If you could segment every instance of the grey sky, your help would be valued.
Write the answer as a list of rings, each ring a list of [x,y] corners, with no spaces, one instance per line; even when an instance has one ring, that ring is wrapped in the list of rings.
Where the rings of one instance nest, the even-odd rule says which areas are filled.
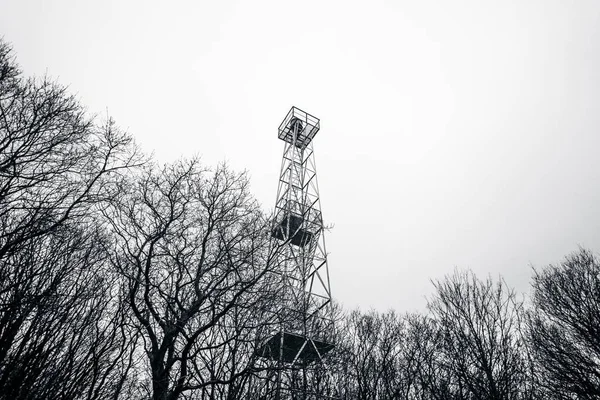
[[[72,89],[92,113],[109,114],[162,162],[199,153],[209,165],[226,159],[232,167],[250,171],[254,193],[268,211],[274,206],[282,146],[275,129],[293,104],[322,119],[315,144],[324,218],[335,227],[327,236],[334,296],[349,307],[408,310],[421,309],[432,290],[429,278],[440,278],[456,266],[473,269],[479,276],[502,274],[512,287],[527,292],[531,264],[539,266],[558,260],[581,245],[600,251],[600,1],[557,1],[293,1],[56,1],[0,0],[0,34],[13,45],[25,74],[47,73]]]

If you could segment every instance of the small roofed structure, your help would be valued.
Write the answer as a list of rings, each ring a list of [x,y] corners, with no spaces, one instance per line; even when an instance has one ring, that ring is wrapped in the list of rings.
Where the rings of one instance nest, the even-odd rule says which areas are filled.
[[[255,351],[258,356],[274,360],[280,360],[290,364],[300,362],[307,364],[321,359],[323,355],[335,348],[334,344],[308,338],[304,336],[287,332],[279,332],[274,335],[263,345]]]
[[[280,125],[278,131],[278,138],[292,144],[301,149],[306,148],[320,129],[320,124],[319,119],[295,107],[292,107]]]

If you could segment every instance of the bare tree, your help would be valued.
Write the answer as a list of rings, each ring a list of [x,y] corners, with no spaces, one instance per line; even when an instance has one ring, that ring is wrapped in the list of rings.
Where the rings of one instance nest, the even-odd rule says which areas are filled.
[[[96,222],[94,208],[116,189],[114,176],[143,161],[130,138],[118,130],[111,121],[99,126],[86,116],[83,107],[59,85],[48,80],[26,79],[21,76],[8,44],[0,40],[0,395],[9,398],[92,398],[105,397],[114,381],[112,373],[123,366],[116,355],[128,341],[112,328],[108,314],[119,319],[118,307],[108,295],[112,282],[111,277],[101,275],[106,256],[99,244],[104,237]]]
[[[431,370],[442,379],[437,385],[432,377],[430,390],[448,392],[448,397],[442,393],[435,393],[434,398],[477,399],[521,399],[528,398],[532,395],[524,341],[520,333],[522,306],[516,299],[513,291],[508,289],[502,281],[495,283],[489,278],[483,281],[477,279],[472,272],[457,272],[444,280],[436,282],[437,295],[429,304],[429,308],[439,330],[438,342],[439,352],[432,361],[439,364]]]
[[[393,311],[381,313],[372,310],[364,313],[356,309],[343,319],[339,347],[336,351],[339,355],[336,367],[344,398],[369,400],[386,399],[403,399],[416,398],[419,390],[418,379],[420,368],[420,345],[422,338],[416,336],[416,316],[401,317]]]
[[[600,263],[590,250],[581,249],[566,258],[561,264],[549,266],[540,271],[536,271],[533,281],[533,298],[534,306],[529,319],[529,338],[540,372],[539,379],[555,399],[596,399],[600,397]]]
[[[178,162],[159,169],[150,167],[132,181],[122,186],[120,195],[115,197],[105,215],[117,237],[113,263],[127,284],[129,309],[144,341],[144,350],[147,355],[147,372],[148,392],[155,400],[176,399],[183,395],[188,398],[219,398],[218,385],[231,385],[248,373],[251,364],[248,356],[256,321],[261,321],[260,311],[266,307],[262,298],[268,298],[271,289],[267,273],[273,266],[266,220],[248,190],[248,180],[244,174],[234,174],[222,165],[213,172],[202,168],[197,160]]]
[[[112,175],[140,163],[141,158],[128,136],[121,134],[112,121],[98,127],[85,117],[83,109],[73,97],[68,96],[64,88],[45,79],[40,82],[33,80],[19,82],[9,90],[0,94],[0,222],[2,229],[0,236],[0,260],[11,252],[19,250],[19,246],[30,240],[50,232],[69,220],[88,216],[91,208],[108,195],[112,189]]]
[[[0,376],[0,391],[5,398],[16,399],[77,398],[98,399],[116,396],[125,389],[126,374],[124,370],[130,368],[134,337],[125,331],[123,310],[118,299],[114,299],[115,279],[106,268],[106,254],[98,243],[104,239],[95,232],[76,231],[62,227],[52,233],[34,241],[28,241],[28,248],[7,260],[18,273],[9,275],[12,291],[4,293],[1,327],[2,368]]]
[[[429,316],[416,314],[408,317],[407,346],[411,349],[409,353],[412,361],[410,370],[414,379],[414,383],[406,398],[417,400],[451,400],[464,398],[460,388],[455,385],[456,380],[447,364],[442,350],[443,346],[443,335],[438,322]]]
[[[402,338],[402,325],[396,314],[392,312],[384,315],[371,311],[365,314],[355,310],[348,317],[345,333],[345,343],[349,347],[347,352],[348,356],[346,360],[348,370],[346,384],[350,383],[348,390],[352,396],[359,399],[370,400],[389,398],[393,391],[391,379],[397,372],[397,364]]]
[[[0,257],[0,263],[29,246],[27,242],[51,233],[67,223],[81,224],[90,222],[93,208],[115,189],[114,176],[142,162],[142,158],[130,137],[120,132],[112,121],[100,126],[96,125],[85,115],[83,107],[73,97],[68,95],[65,88],[48,80],[22,79],[11,55],[10,48],[5,42],[0,42]],[[6,279],[1,279],[0,287],[3,293],[11,290]],[[13,272],[8,265],[2,264],[1,274],[9,274]]]

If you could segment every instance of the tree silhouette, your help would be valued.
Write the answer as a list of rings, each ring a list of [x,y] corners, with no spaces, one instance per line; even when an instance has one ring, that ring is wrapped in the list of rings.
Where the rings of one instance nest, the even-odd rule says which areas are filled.
[[[121,316],[119,306],[111,300],[112,277],[103,273],[107,255],[101,245],[105,238],[94,209],[116,189],[114,176],[144,161],[130,138],[119,131],[111,121],[99,126],[86,117],[82,106],[60,86],[46,79],[23,79],[7,44],[0,40],[0,395],[9,398],[48,398],[71,397],[104,398],[123,381],[113,375],[120,367],[126,368],[119,357],[131,341],[107,321]]]
[[[252,336],[261,320],[260,313],[266,308],[273,289],[268,278],[273,254],[269,248],[268,222],[249,193],[246,175],[233,173],[223,166],[212,172],[205,169],[195,160],[178,162],[159,169],[151,166],[122,187],[120,195],[114,197],[105,214],[118,240],[114,244],[113,263],[126,282],[128,306],[132,313],[132,319],[143,338],[148,368],[147,374],[148,390],[154,400],[176,399],[185,392],[194,391],[195,395],[214,393],[217,385],[231,385],[250,370],[249,360],[254,344]]]
[[[437,293],[428,306],[439,330],[439,335],[436,339],[439,347],[439,352],[433,361],[439,365],[431,370],[442,378],[429,388],[435,392],[449,392],[449,398],[436,393],[436,398],[477,399],[518,399],[529,398],[532,394],[530,388],[525,343],[520,332],[522,309],[521,303],[516,300],[514,292],[508,289],[502,281],[495,283],[489,278],[483,281],[477,279],[472,272],[456,272],[444,280],[435,282]],[[432,376],[429,381],[436,382]]]
[[[534,294],[533,298],[534,306],[529,319],[529,338],[540,372],[540,379],[546,389],[550,391],[555,398],[597,399],[600,395],[600,263],[590,250],[582,250],[567,257],[561,264],[549,266],[540,271],[536,271],[533,281]]]

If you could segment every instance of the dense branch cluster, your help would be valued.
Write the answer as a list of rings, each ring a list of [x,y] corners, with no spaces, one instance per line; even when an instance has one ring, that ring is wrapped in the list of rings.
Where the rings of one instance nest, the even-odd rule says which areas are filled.
[[[255,399],[264,363],[257,363],[256,348],[263,343],[279,305],[277,249],[269,235],[269,221],[249,191],[247,175],[233,172],[223,165],[210,169],[195,159],[160,165],[142,154],[130,137],[109,120],[101,124],[87,115],[83,107],[63,87],[47,79],[25,79],[14,60],[9,45],[0,41],[0,399]],[[559,263],[534,272],[531,301],[520,299],[502,280],[480,279],[471,273],[458,271],[434,283],[435,293],[428,304],[428,313],[402,315],[395,312],[345,311],[336,306],[336,345],[321,372],[331,375],[341,399],[473,400],[600,399],[600,261],[588,250],[581,250]],[[313,392],[325,386],[315,374]]]

